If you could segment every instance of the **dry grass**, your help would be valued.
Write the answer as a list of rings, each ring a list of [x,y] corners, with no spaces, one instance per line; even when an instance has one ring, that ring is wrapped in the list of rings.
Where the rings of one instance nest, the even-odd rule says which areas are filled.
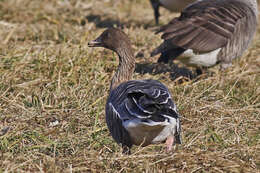
[[[219,72],[219,66],[209,69],[211,74],[182,84],[171,80],[171,72],[154,74],[150,73],[135,73],[135,78],[151,78],[159,80],[168,86],[182,116],[183,138],[183,144],[176,147],[172,154],[164,154],[164,145],[153,145],[143,148],[135,147],[131,156],[122,155],[120,147],[110,138],[104,119],[104,107],[111,77],[117,65],[116,55],[107,50],[99,49],[91,49],[87,47],[87,42],[101,33],[106,26],[121,25],[131,38],[136,52],[144,58],[137,58],[140,68],[151,68],[157,58],[149,58],[149,52],[161,42],[160,38],[152,33],[155,27],[152,12],[148,0],[110,0],[105,1],[87,0],[44,0],[0,0],[0,139],[0,172],[134,172],[200,172],[260,172],[260,50],[260,28],[252,46],[242,58],[235,60],[231,68],[223,72]],[[161,24],[166,23],[177,14],[172,14],[162,9]]]

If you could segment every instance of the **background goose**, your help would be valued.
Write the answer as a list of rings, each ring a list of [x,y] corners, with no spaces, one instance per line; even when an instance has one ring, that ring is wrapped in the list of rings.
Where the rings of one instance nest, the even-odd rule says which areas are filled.
[[[173,143],[181,143],[180,132],[180,122],[176,107],[166,86],[158,81],[152,80],[131,80],[135,67],[135,61],[133,51],[131,47],[130,41],[127,36],[120,29],[110,28],[103,32],[96,40],[89,42],[89,47],[102,47],[110,49],[116,52],[119,57],[119,66],[111,81],[110,92],[106,106],[106,121],[111,134],[114,139],[118,144],[122,145],[124,153],[130,153],[130,149],[133,144],[138,145],[146,146],[150,144],[166,141],[168,151],[171,150]]]
[[[222,69],[230,66],[233,59],[242,55],[242,54],[248,47],[252,40],[257,28],[257,19],[258,13],[256,0],[201,0],[190,5],[182,11],[180,17],[175,18],[168,24],[160,28],[160,30],[156,33],[163,32],[162,38],[165,41],[150,54],[154,56],[161,53],[161,55],[157,62],[167,62],[178,57],[179,60],[189,65],[196,65],[209,67],[214,65],[220,61]]]
[[[159,18],[160,14],[159,11],[159,7],[161,6],[173,12],[180,12],[189,4],[197,0],[150,0],[151,3],[154,11],[154,13],[156,24],[160,23],[159,22]]]

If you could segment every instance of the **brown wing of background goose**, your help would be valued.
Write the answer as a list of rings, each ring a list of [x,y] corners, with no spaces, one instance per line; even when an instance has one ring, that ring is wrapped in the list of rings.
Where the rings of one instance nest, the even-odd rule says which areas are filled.
[[[238,32],[250,32],[254,34],[256,26],[256,15],[254,11],[250,6],[247,1],[239,0],[204,0],[192,4],[183,10],[180,17],[174,19],[168,24],[162,27],[157,33],[163,32],[162,37],[165,41],[157,48],[152,52],[152,56],[169,50],[173,48],[180,47],[184,49],[191,49],[195,52],[201,53],[206,52],[212,51],[222,47],[226,46],[231,39],[232,41],[232,37],[240,37],[244,35],[234,35],[237,28],[242,29]],[[244,25],[251,24],[255,24],[247,28],[253,31],[243,30],[246,27],[239,27],[242,25],[240,21],[244,21],[249,22]],[[245,38],[249,40],[249,37]]]

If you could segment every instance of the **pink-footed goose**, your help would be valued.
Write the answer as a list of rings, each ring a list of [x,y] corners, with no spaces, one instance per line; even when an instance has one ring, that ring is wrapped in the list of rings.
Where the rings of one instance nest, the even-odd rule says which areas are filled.
[[[173,12],[181,12],[186,6],[195,1],[197,0],[150,0],[150,2],[152,6],[154,11],[154,15],[156,23],[157,25],[159,22],[159,17],[160,15],[159,10],[160,6],[161,6]]]
[[[163,62],[167,63],[169,61],[177,58],[185,64],[195,66],[204,66],[209,67],[221,62],[222,69],[231,66],[233,59],[241,56],[251,43],[257,28],[258,12],[256,0],[200,0],[188,6],[184,9],[179,17],[173,19],[169,24],[162,26],[157,33],[163,32],[162,37],[165,41],[151,53],[151,57],[161,53],[161,55],[157,62]]]
[[[146,146],[150,144],[163,142],[166,141],[167,151],[170,151],[174,143],[181,143],[181,136],[180,138],[181,128],[180,121],[176,106],[173,101],[167,87],[158,81],[154,80],[131,80],[135,67],[135,60],[133,51],[131,47],[130,41],[125,33],[118,29],[114,28],[109,28],[102,33],[96,40],[89,42],[88,47],[103,47],[116,52],[119,57],[119,66],[111,81],[110,91],[106,105],[106,122],[110,132],[115,141],[123,147],[123,153],[130,154],[130,148],[134,145],[139,145]]]

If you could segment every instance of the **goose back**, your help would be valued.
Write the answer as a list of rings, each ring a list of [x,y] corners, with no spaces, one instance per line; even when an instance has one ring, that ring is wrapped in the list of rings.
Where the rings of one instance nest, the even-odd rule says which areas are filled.
[[[106,119],[108,127],[112,136],[117,143],[131,147],[133,144],[138,145],[143,144],[141,145],[145,146],[152,143],[157,134],[152,135],[151,131],[159,131],[165,126],[169,125],[172,118],[177,120],[175,129],[171,129],[177,133],[173,134],[177,143],[181,143],[180,130],[181,129],[179,120],[179,116],[177,112],[176,107],[171,98],[171,96],[167,88],[163,84],[158,81],[152,80],[132,80],[123,83],[113,90],[111,92],[108,99],[106,107]],[[126,130],[129,123],[134,121],[139,121],[137,122],[148,128],[141,132],[143,133],[147,133],[146,140],[142,137],[138,138],[139,137],[130,136],[129,131]],[[161,139],[160,143],[166,139]],[[133,140],[129,141],[130,137]],[[116,126],[117,123],[120,126]]]

